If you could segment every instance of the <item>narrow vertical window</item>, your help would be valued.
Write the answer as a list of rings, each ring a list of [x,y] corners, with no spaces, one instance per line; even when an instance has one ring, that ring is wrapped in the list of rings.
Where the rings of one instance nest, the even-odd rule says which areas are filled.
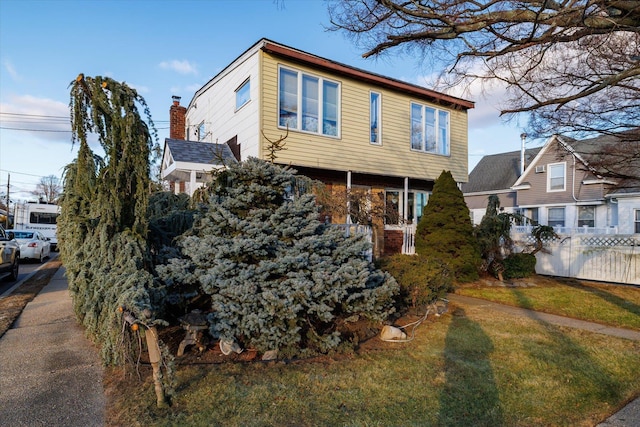
[[[411,149],[422,150],[423,148],[423,133],[422,106],[415,104],[411,104]]]
[[[202,141],[204,140],[206,136],[206,132],[205,125],[204,121],[200,123],[197,130],[198,136],[198,141]]]
[[[280,69],[279,109],[279,125],[285,127],[294,128],[294,129],[298,127],[297,114],[298,91],[297,82],[297,74],[298,73],[284,69]]]
[[[318,122],[319,102],[318,79],[316,78],[304,75],[302,79],[302,130],[313,132],[318,132],[319,120]]]
[[[248,78],[236,91],[236,110],[238,110],[247,103],[250,99],[250,81]]]
[[[438,142],[438,146],[436,152],[443,154],[449,153],[449,139],[448,135],[449,123],[449,113],[445,111],[439,110],[438,113],[438,136],[437,138]]]
[[[436,131],[436,110],[429,107],[424,107],[425,113],[425,151],[432,152],[437,152],[437,144],[436,140],[437,136]]]
[[[336,136],[338,135],[338,84],[333,82],[323,81],[323,125],[321,133],[325,135]]]
[[[380,121],[381,113],[380,94],[375,92],[371,92],[370,95],[370,143],[375,144],[381,144]]]
[[[640,209],[634,211],[635,219],[634,223],[635,225],[635,229],[634,233],[640,233]]]

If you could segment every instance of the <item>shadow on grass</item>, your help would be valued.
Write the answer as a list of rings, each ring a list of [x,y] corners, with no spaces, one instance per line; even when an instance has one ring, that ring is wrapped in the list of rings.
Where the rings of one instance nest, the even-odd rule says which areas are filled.
[[[503,417],[503,411],[489,356],[494,349],[493,343],[477,322],[467,319],[465,310],[458,308],[453,314],[445,341],[445,384],[441,393],[438,426],[500,426],[504,424]]]
[[[571,281],[567,281],[563,283],[570,287],[591,293],[614,305],[615,305],[635,315],[640,316],[640,305],[634,303],[602,289],[592,287],[578,282]]]
[[[592,396],[591,401],[597,400],[613,404],[619,403],[621,386],[590,354],[586,349],[575,342],[563,332],[561,328],[546,321],[539,317],[536,312],[532,312],[531,318],[541,325],[545,330],[548,336],[548,341],[543,342],[535,341],[523,341],[523,346],[535,360],[557,373],[558,379],[570,384],[572,389],[581,396],[567,396],[567,400],[574,402],[574,410],[576,405]],[[531,302],[525,294],[516,290],[515,294],[522,308],[531,308]]]

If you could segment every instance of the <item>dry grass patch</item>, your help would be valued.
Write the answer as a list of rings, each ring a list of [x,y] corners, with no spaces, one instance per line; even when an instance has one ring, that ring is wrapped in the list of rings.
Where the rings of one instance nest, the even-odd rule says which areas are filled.
[[[11,327],[24,308],[49,282],[58,269],[61,267],[61,261],[57,258],[48,262],[30,278],[23,283],[8,296],[4,298],[0,299],[0,337]]]
[[[502,425],[534,426],[545,425],[592,426],[604,419],[640,392],[639,360],[640,343],[587,332],[558,327],[531,319],[491,312],[478,308],[452,304],[450,314],[421,325],[413,342],[405,344],[376,342],[372,350],[364,347],[354,355],[293,362],[263,362],[180,366],[178,372],[178,389],[171,408],[157,410],[148,370],[143,370],[143,380],[122,376],[121,370],[110,370],[108,376],[109,391],[108,425],[167,426],[181,425],[198,426],[220,425],[235,426],[313,426],[336,425],[359,426],[419,425],[423,426]]]

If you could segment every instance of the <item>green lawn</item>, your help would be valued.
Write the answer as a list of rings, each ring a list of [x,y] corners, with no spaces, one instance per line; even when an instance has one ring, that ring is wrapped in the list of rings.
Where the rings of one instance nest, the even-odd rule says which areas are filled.
[[[449,313],[437,319],[430,319],[419,327],[414,341],[406,344],[385,343],[351,356],[302,362],[238,363],[183,366],[179,368],[177,394],[170,409],[156,409],[152,384],[146,369],[141,384],[135,376],[125,380],[113,369],[107,379],[109,394],[108,425],[155,426],[460,426],[593,426],[607,417],[631,398],[640,394],[640,343],[593,333],[559,327],[543,322],[451,303]]]
[[[521,282],[536,284],[530,287],[514,287],[471,285],[461,287],[456,290],[458,294],[480,298],[520,307],[581,319],[634,330],[640,330],[640,287],[607,284],[592,282],[583,282],[571,279],[554,280],[546,277],[537,277],[533,279],[525,279]]]

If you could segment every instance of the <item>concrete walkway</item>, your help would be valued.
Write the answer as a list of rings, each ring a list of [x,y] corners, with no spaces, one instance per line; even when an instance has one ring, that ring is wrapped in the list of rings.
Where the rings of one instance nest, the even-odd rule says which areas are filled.
[[[636,341],[640,341],[640,332],[631,330],[606,326],[595,323],[569,318],[501,304],[476,298],[453,294],[449,294],[447,298],[456,304],[469,306],[480,307],[495,311],[522,316],[556,325],[585,330],[603,334]],[[603,422],[595,427],[640,427],[640,396],[630,402],[626,406]]]
[[[106,402],[102,383],[103,371],[98,351],[84,335],[84,329],[76,323],[64,273],[64,268],[60,268],[49,283],[25,308],[12,327],[0,338],[0,425],[9,427],[20,426],[83,427],[104,425],[105,409]]]

